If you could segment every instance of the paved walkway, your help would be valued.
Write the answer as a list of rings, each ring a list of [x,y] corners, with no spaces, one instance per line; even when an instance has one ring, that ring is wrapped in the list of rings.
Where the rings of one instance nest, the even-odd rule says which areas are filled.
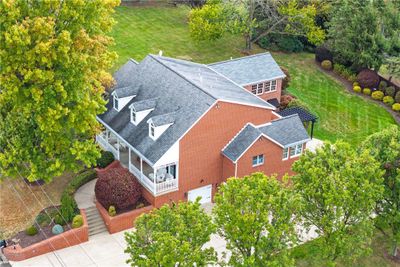
[[[79,208],[84,209],[95,206],[94,200],[95,200],[94,190],[97,179],[95,179],[80,187],[75,194],[75,199],[77,203]]]

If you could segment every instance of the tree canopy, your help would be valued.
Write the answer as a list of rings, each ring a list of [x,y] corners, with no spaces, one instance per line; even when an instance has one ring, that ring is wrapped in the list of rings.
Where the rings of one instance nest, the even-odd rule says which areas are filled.
[[[263,37],[273,33],[281,33],[293,35],[301,35],[306,36],[311,43],[317,44],[323,41],[325,33],[315,22],[316,10],[315,5],[304,3],[300,4],[295,0],[281,0],[275,1],[269,0],[265,1],[257,0],[210,0],[201,8],[191,10],[190,17],[190,32],[193,38],[197,40],[214,40],[222,37],[226,32],[241,34],[246,38],[246,48],[251,49],[252,43],[256,42]]]
[[[129,254],[130,258],[127,262],[134,266],[171,266],[175,267],[186,266],[206,266],[217,261],[216,253],[213,248],[203,248],[204,244],[210,241],[210,235],[215,232],[215,226],[212,222],[210,217],[204,211],[198,201],[194,202],[182,202],[178,204],[173,204],[170,208],[167,204],[158,209],[153,210],[150,214],[144,214],[137,219],[135,223],[135,230],[124,235],[128,245],[125,253]]]
[[[378,201],[376,212],[379,215],[377,219],[380,226],[384,230],[389,228],[391,232],[391,238],[393,241],[393,247],[392,254],[396,257],[398,249],[398,245],[400,242],[400,131],[397,126],[393,126],[370,136],[363,142],[362,149],[367,149],[376,160],[380,163],[381,169],[385,171],[384,178],[384,184],[385,188],[383,198],[382,200]]]
[[[303,223],[306,227],[315,226],[317,233],[320,237],[318,241],[320,253],[325,259],[333,265],[338,258],[345,260],[352,260],[368,252],[373,232],[373,222],[370,217],[374,210],[376,202],[381,198],[383,193],[382,178],[383,173],[380,169],[379,163],[366,151],[358,153],[348,144],[342,142],[338,142],[333,145],[327,144],[313,153],[308,151],[293,165],[293,169],[297,174],[292,178],[295,192],[301,195],[302,205],[299,214],[304,221]]]
[[[289,246],[297,243],[297,234],[295,230],[296,218],[293,214],[296,211],[298,202],[296,197],[289,188],[287,183],[282,183],[274,177],[268,177],[261,173],[255,173],[250,176],[246,176],[242,178],[230,178],[226,183],[221,185],[218,192],[215,197],[215,206],[213,212],[218,229],[218,233],[227,240],[227,247],[232,253],[228,263],[231,266],[292,266],[294,263],[290,256],[288,250]]]
[[[36,1],[32,0],[10,1],[0,1],[0,175],[14,177],[21,175],[31,180],[43,179],[48,182],[55,176],[61,175],[65,170],[75,171],[83,164],[91,166],[100,155],[93,138],[100,128],[95,116],[103,111],[105,102],[102,97],[104,86],[112,84],[112,76],[108,73],[116,54],[107,50],[113,40],[107,35],[114,23],[112,16],[115,6],[119,5],[119,0]]]

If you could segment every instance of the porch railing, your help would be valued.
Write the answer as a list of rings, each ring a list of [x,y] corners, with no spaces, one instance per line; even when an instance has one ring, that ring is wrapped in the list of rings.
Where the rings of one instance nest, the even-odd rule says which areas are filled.
[[[106,139],[101,135],[96,135],[96,142],[104,149],[108,151],[112,152],[115,158],[115,159],[119,160],[119,153],[118,151],[112,144],[108,143]]]

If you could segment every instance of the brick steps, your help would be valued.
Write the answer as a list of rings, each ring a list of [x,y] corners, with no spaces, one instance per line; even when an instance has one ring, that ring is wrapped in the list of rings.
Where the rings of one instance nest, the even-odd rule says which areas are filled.
[[[90,207],[86,209],[85,208],[86,212],[89,229],[89,236],[91,236],[105,232],[107,232],[107,229],[101,216],[96,207]]]

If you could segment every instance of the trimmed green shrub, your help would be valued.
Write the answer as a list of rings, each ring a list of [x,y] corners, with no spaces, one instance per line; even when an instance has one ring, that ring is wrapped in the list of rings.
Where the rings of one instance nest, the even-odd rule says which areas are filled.
[[[108,209],[108,212],[109,216],[114,217],[116,215],[116,211],[115,206],[111,205]]]
[[[395,97],[395,91],[396,93],[395,87],[391,86],[387,87],[385,90],[385,94],[388,96]]]
[[[357,93],[361,93],[362,90],[360,86],[357,85],[353,87],[353,91]]]
[[[372,93],[371,96],[374,100],[382,100],[384,96],[384,93],[381,91],[376,91]]]
[[[368,88],[364,88],[363,90],[363,94],[367,95],[371,95],[371,89]]]
[[[377,87],[379,83],[380,79],[377,73],[374,71],[367,69],[363,69],[357,76],[357,80],[362,88],[377,88]]]
[[[77,213],[78,211],[78,207],[76,202],[73,196],[73,193],[71,196],[68,192],[64,192],[61,197],[61,202],[60,213],[63,218],[68,222],[70,222]]]
[[[112,153],[108,151],[103,151],[101,152],[101,156],[97,161],[97,167],[100,168],[104,168],[108,166],[110,164],[115,160],[113,153]]]
[[[291,52],[299,52],[303,51],[304,47],[304,44],[295,36],[286,35],[280,34],[275,34],[273,33],[261,38],[257,42],[260,47],[264,49],[278,49],[282,51]]]
[[[400,103],[396,103],[392,105],[392,109],[397,112],[400,112]]]
[[[385,96],[383,99],[383,102],[389,106],[392,106],[393,105],[395,101],[394,101],[393,97],[389,96]]]
[[[353,81],[353,86],[359,86],[359,83],[355,81],[354,83]]]
[[[348,78],[347,78],[349,82],[353,82],[353,83],[357,80],[357,76],[355,74],[351,74],[351,76],[350,74]]]
[[[396,94],[394,99],[396,103],[400,103],[400,89]]]
[[[64,230],[62,226],[58,224],[57,224],[53,226],[52,231],[53,234],[56,235],[60,234],[64,232]]]
[[[83,217],[80,215],[76,215],[73,219],[72,224],[72,228],[78,228],[82,226],[83,224]]]
[[[320,46],[315,49],[315,57],[316,61],[321,62],[325,60],[333,61],[333,56],[331,52],[324,46]]]
[[[378,86],[379,90],[383,91],[384,92],[387,86],[387,85],[386,81],[382,80],[383,81],[380,81]]]
[[[26,234],[30,236],[33,236],[37,234],[38,232],[37,228],[36,227],[32,225],[33,226],[28,227],[25,231]]]
[[[332,68],[332,62],[328,60],[325,60],[321,62],[321,67],[326,70],[331,70]]]
[[[54,221],[56,224],[65,225],[66,223],[62,216],[59,214],[58,214],[54,217]]]
[[[50,224],[52,219],[51,218],[49,215],[44,212],[39,213],[36,217],[35,220],[35,221],[38,225],[42,226],[46,226]]]

